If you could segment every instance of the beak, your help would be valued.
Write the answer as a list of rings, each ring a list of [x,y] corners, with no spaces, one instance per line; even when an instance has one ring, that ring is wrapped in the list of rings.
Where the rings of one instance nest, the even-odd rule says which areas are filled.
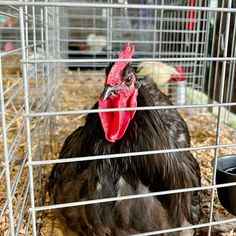
[[[106,100],[109,95],[115,92],[115,89],[113,87],[106,85],[101,95],[101,96],[104,102]]]

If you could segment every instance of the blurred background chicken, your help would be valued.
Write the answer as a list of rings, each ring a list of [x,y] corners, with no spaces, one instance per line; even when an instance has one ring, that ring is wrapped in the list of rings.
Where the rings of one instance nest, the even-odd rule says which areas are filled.
[[[87,46],[87,50],[93,53],[99,53],[103,51],[106,45],[106,37],[101,35],[89,34],[87,37],[86,42]]]
[[[183,70],[180,66],[174,67],[162,62],[156,61],[145,61],[140,63],[139,62],[137,69],[137,73],[141,76],[149,76],[154,80],[158,87],[160,87],[164,85],[169,81],[172,80],[176,81],[180,81],[184,80],[184,77]]]

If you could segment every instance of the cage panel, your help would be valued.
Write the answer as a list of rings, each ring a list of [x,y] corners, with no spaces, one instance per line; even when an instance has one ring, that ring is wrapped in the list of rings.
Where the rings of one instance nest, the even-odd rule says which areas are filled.
[[[201,195],[201,219],[193,225],[186,221],[175,227],[164,226],[159,228],[150,227],[149,230],[130,231],[124,235],[156,235],[181,231],[193,236],[193,230],[197,229],[197,235],[236,235],[236,217],[224,208],[219,201],[217,189],[224,188],[225,192],[236,187],[234,182],[218,184],[217,179],[217,165],[213,160],[224,155],[235,154],[236,142],[235,94],[236,26],[236,6],[233,0],[209,1],[138,0],[40,1],[29,0],[1,2],[0,13],[0,36],[1,55],[0,59],[1,133],[0,137],[2,162],[0,168],[0,235],[75,235],[56,213],[59,208],[96,204],[96,205],[135,201],[139,203],[139,199],[162,199],[169,194],[176,194],[198,190]],[[135,44],[135,52],[131,61],[139,79],[152,78],[162,92],[168,96],[173,105],[153,105],[136,108],[137,112],[143,112],[147,109],[160,111],[176,108],[187,123],[191,138],[191,147],[151,150],[146,148],[142,151],[108,152],[98,155],[94,153],[83,156],[58,159],[59,154],[65,140],[74,130],[84,125],[88,114],[99,113],[93,107],[102,92],[106,75],[106,69],[110,63],[119,61],[116,56],[127,40]],[[122,195],[109,195],[105,197],[84,199],[64,202],[60,204],[54,204],[48,192],[48,182],[52,167],[57,163],[74,164],[84,161],[92,163],[97,159],[101,161],[119,162],[122,158],[131,158],[135,160],[143,156],[150,157],[168,153],[184,153],[190,151],[199,163],[202,177],[200,187],[190,188],[169,189],[162,191],[138,191]],[[97,173],[91,173],[91,177]]]

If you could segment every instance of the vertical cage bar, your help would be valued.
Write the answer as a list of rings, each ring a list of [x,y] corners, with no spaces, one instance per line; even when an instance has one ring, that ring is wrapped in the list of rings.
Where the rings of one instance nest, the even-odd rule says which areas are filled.
[[[162,47],[163,49],[162,45],[163,33],[162,35],[163,25],[164,11],[165,10],[161,9],[161,17],[160,15],[161,19],[160,24],[159,39],[159,56],[158,54],[159,59],[162,55],[161,56],[162,52]],[[162,0],[161,5],[164,5],[164,0]],[[157,20],[156,18],[155,20]],[[165,41],[165,38],[164,39]]]
[[[44,10],[45,28],[45,54],[46,58],[51,58],[50,55],[51,51],[52,52],[51,48],[53,40],[53,35],[51,34],[52,28],[50,27],[54,27],[52,25],[52,8],[50,7],[45,6]],[[46,100],[47,104],[45,104],[45,111],[52,111],[52,105],[51,88],[52,90],[51,83],[53,78],[50,77],[50,69],[52,68],[52,64],[51,63],[47,63],[46,66],[46,73],[44,78],[46,81]],[[52,117],[46,117],[44,122],[48,122],[48,126],[49,128],[44,131],[46,134],[46,131],[49,138],[49,143],[51,143],[51,139],[52,123],[51,124]],[[49,0],[45,0],[46,4],[48,1]]]
[[[233,63],[232,75],[231,79],[232,77],[232,82],[231,86],[230,91],[229,101],[232,102],[233,96],[233,89],[235,85],[236,71],[236,62],[235,61],[231,63]],[[235,35],[234,42],[234,51],[232,56],[235,57],[236,57],[236,39],[235,41],[236,35],[236,28],[234,28],[234,32],[235,30],[234,35]],[[235,17],[235,23],[234,23],[236,27],[236,15]],[[233,109],[232,108],[232,106],[230,106],[229,110]],[[232,45],[233,47],[233,44]]]
[[[234,84],[234,79],[235,79],[234,75],[235,67],[235,61],[231,61],[229,65],[229,72],[228,74],[229,80],[228,82],[226,92],[227,90],[226,97],[226,102],[231,102],[232,100]],[[230,56],[232,57],[236,56],[236,37],[236,16],[233,23],[234,27],[235,26],[232,33],[232,42],[231,40],[232,45],[231,52],[230,51]],[[225,112],[225,116],[224,121],[226,122],[228,120],[229,116],[229,112]],[[229,111],[231,110],[231,106],[226,106],[227,110]]]
[[[29,91],[27,77],[27,65],[24,63],[22,67],[24,87],[24,91],[25,109],[26,116],[25,117],[26,127],[27,147],[28,157],[28,161],[31,162],[32,161],[31,144],[31,137],[30,132],[31,134],[30,127],[30,120],[27,114],[29,114],[30,109],[29,106]],[[22,5],[20,8],[19,6],[20,20],[20,29],[21,39],[22,59],[25,60],[26,58],[25,37],[24,32],[25,34],[24,19],[24,11]],[[34,180],[33,169],[32,164],[28,166],[29,171],[30,191],[30,196],[31,208],[35,208],[34,195]],[[36,215],[35,211],[31,211],[32,217],[32,230],[33,236],[37,236],[36,229]]]
[[[49,39],[52,40],[49,36],[49,21],[50,23],[49,14],[50,14],[49,10],[47,6],[45,6],[44,14],[45,24],[45,50],[46,58],[49,58],[50,54],[49,53],[50,47],[49,43]],[[48,110],[51,111],[51,96],[50,98],[51,90],[50,92],[51,86],[51,80],[49,76],[50,68],[50,67],[49,63],[47,63],[46,67],[46,71],[47,89],[47,97],[49,97],[48,106]],[[46,4],[48,1],[49,0],[45,0]]]
[[[209,63],[209,72],[208,79],[209,77],[207,88],[208,102],[207,100],[208,104],[213,102],[211,101],[214,101],[212,97],[212,99],[210,98],[211,92],[211,87],[213,82],[214,84],[214,81],[211,81],[211,79],[213,72],[213,63],[217,63],[215,62],[212,61],[208,62],[207,61],[207,65]],[[217,14],[218,14],[216,11],[214,14],[213,12],[211,17],[214,18],[214,23],[212,35],[212,44],[210,53],[210,57],[213,57],[214,53],[213,44],[214,46],[213,42],[214,44],[216,37],[216,28]],[[208,111],[212,112],[212,108],[208,108]],[[210,40],[209,38],[208,41]]]
[[[224,55],[223,55],[226,59],[228,50],[229,36],[230,24],[231,14],[230,12],[227,12],[226,21],[225,41]],[[220,95],[219,99],[219,103],[222,104],[223,102],[224,96],[225,76],[227,61],[223,61],[222,71],[221,80]],[[222,109],[221,105],[218,109],[217,123],[216,132],[216,139],[215,144],[218,145],[220,144],[220,137],[221,119],[221,115]],[[211,191],[210,211],[209,223],[212,223],[213,219],[213,215],[214,201],[215,192],[216,191],[212,190]],[[213,185],[217,184],[216,183],[216,175],[217,165],[217,161],[215,161],[213,171],[212,182]],[[216,148],[214,152],[214,156],[215,160],[218,156],[219,148]],[[233,0],[229,0],[228,3],[227,8],[230,9],[231,9],[232,1]],[[208,236],[210,236],[212,227],[210,224],[208,227]]]
[[[42,52],[44,53],[46,52],[45,43],[44,27],[45,25],[44,18],[44,14],[45,8],[41,8],[40,11],[40,17],[41,27],[40,31],[41,35],[41,40]],[[45,74],[45,63],[44,63],[41,65],[42,69],[42,94],[45,94],[45,80],[44,82]],[[45,104],[46,98],[44,95],[42,98],[42,108],[41,108],[43,112],[45,109]],[[44,119],[46,119],[45,117]]]
[[[6,199],[9,212],[9,227],[11,236],[14,236],[14,226],[13,207],[12,203],[11,186],[10,172],[9,159],[8,146],[7,142],[6,119],[4,102],[3,87],[3,83],[2,68],[1,55],[0,57],[0,95],[1,113],[2,133],[2,138],[3,150],[4,164],[3,166],[5,170],[5,174],[6,188],[7,192],[6,193],[7,195],[7,199]]]
[[[157,31],[157,9],[155,9],[154,12],[154,19],[153,34],[153,44],[152,57],[155,58],[156,56],[156,46],[157,34],[156,29]],[[157,5],[157,0],[155,0],[155,5]],[[160,43],[159,44],[160,46]]]
[[[56,58],[59,59],[60,59],[60,36],[61,38],[60,33],[61,33],[60,30],[60,18],[59,20],[60,14],[60,9],[58,8],[56,8],[56,27],[55,25],[56,29]],[[60,68],[62,65],[58,63],[55,65],[57,66],[56,69],[56,77],[57,83],[56,94],[56,98],[57,100],[55,106],[56,104],[56,108],[58,111],[59,101],[58,103],[59,99],[59,84],[60,72],[61,74]],[[65,42],[64,43],[65,45]]]
[[[108,50],[107,48],[109,58],[112,58],[112,45],[113,47],[112,42],[113,34],[112,30],[113,26],[113,21],[112,16],[113,12],[113,8],[109,8],[107,9],[108,13],[108,24],[107,22],[108,26],[107,25],[108,29],[107,34],[108,40],[108,45],[107,43]],[[113,1],[114,0],[108,0],[110,4],[111,3],[112,5]]]
[[[204,13],[204,17],[203,30],[206,30],[206,33],[204,37],[204,40],[202,40],[202,44],[204,42],[206,42],[206,45],[204,44],[201,45],[201,51],[203,56],[206,57],[208,56],[208,50],[209,46],[210,48],[212,47],[209,43],[209,38],[211,37],[210,32],[210,27],[211,25],[210,18],[212,14],[213,13],[205,12]],[[209,76],[208,70],[207,69],[210,63],[205,61],[203,62],[202,75],[202,80],[200,84],[201,89],[200,90],[202,93],[207,92],[206,89],[206,77]],[[202,98],[201,103],[203,103],[203,99]],[[207,4],[206,2],[205,4]]]
[[[219,33],[217,48],[217,55],[215,56],[219,57],[220,55],[221,44],[222,42],[221,43],[222,37],[222,31],[223,19],[223,15],[226,13],[222,12],[220,14],[220,19],[219,32],[215,32],[218,33]],[[216,99],[217,85],[217,79],[219,68],[219,63],[221,62],[217,61],[216,60],[215,73],[214,80],[213,84],[214,82],[213,93],[213,97],[212,95],[213,103]],[[224,6],[225,2],[224,0],[222,2],[222,7]],[[216,17],[216,21],[217,23],[217,19]]]
[[[195,46],[195,51],[192,52],[194,52],[196,57],[200,56],[202,56],[198,54],[199,50],[199,40],[200,34],[201,18],[201,11],[198,12],[198,17],[194,19],[194,22],[197,18],[197,23],[194,24],[197,24],[197,27],[194,27],[194,30],[197,30],[196,37],[195,35],[196,39],[192,42],[196,43]],[[200,76],[200,72],[198,71],[197,73],[197,67],[199,62],[195,60],[194,59],[193,74],[193,79],[192,84],[193,82],[193,86],[194,90],[196,88],[196,84],[198,81],[197,82],[196,79],[196,77],[198,77],[199,74]],[[201,2],[200,0],[199,5],[202,6],[202,1]],[[192,95],[192,100],[191,102],[192,104],[194,99]],[[200,80],[200,78],[197,78],[198,79],[197,80]],[[196,99],[199,99],[199,95],[198,98]],[[200,68],[199,69],[200,71]],[[198,91],[198,88],[197,89]]]

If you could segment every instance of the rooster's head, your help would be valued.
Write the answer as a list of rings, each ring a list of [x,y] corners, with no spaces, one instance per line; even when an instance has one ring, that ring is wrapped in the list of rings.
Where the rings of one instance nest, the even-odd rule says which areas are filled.
[[[137,107],[137,102],[138,88],[140,87],[140,83],[136,80],[136,76],[134,71],[129,61],[116,61],[112,66],[106,78],[104,90],[103,91],[99,98],[99,109],[110,108],[118,108]],[[99,114],[103,129],[104,130],[106,139],[111,142],[114,142],[119,139],[123,136],[130,122],[134,116],[135,110],[130,111],[120,110],[122,111],[110,112],[100,112]],[[128,59],[132,57],[134,50],[134,46],[127,42],[123,50],[118,53],[118,59]]]

